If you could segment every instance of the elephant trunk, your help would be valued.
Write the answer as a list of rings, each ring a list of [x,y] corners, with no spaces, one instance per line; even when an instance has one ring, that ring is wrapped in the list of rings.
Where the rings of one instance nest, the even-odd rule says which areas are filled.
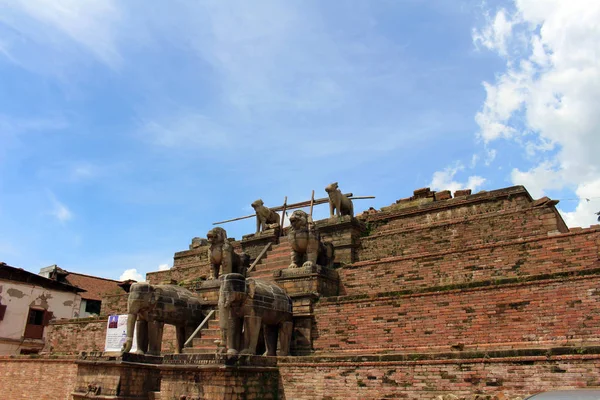
[[[126,337],[126,341],[123,346],[121,350],[122,353],[127,353],[131,350],[133,342],[133,338],[134,330],[137,320],[137,314],[133,313],[129,313],[131,314],[128,314],[127,326]]]

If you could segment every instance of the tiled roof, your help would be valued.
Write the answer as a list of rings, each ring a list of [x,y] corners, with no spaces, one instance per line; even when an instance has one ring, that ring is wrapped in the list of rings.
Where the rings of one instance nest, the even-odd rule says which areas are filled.
[[[26,283],[39,286],[50,289],[73,292],[78,293],[84,291],[75,285],[71,285],[67,282],[58,282],[58,281],[46,278],[37,274],[32,273],[22,269],[10,266],[3,262],[0,262],[0,279]]]
[[[86,292],[81,293],[82,299],[98,300],[102,300],[102,296],[106,293],[122,293],[123,289],[118,286],[119,281],[70,272],[68,274],[64,279],[73,285],[86,290]]]

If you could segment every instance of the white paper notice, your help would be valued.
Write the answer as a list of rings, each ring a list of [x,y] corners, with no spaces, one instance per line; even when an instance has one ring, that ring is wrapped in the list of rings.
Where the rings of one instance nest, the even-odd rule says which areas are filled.
[[[106,330],[105,352],[120,352],[122,347],[126,340],[127,336],[126,334],[128,315],[110,315],[108,319],[107,332]],[[131,348],[130,352],[133,352],[137,350],[137,346],[135,330],[134,329],[132,350]]]

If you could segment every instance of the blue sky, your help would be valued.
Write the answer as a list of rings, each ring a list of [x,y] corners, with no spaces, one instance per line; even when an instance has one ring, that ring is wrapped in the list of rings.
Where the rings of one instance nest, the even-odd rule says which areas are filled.
[[[250,203],[259,197],[269,206],[309,199],[312,189],[323,198],[325,185],[338,180],[341,190],[359,195],[376,195],[376,199],[357,202],[356,210],[385,206],[419,188],[490,190],[524,183],[534,197],[549,196],[563,200],[559,205],[570,227],[595,224],[594,212],[600,211],[600,106],[600,4],[594,0],[552,1],[419,1],[175,1],[165,2],[93,0],[0,0],[0,261],[32,271],[54,263],[68,270],[118,279],[170,267],[174,252],[186,249],[193,236],[204,236],[215,221],[251,214]],[[239,237],[254,230],[253,219],[225,225],[230,237]],[[316,216],[326,216],[326,206],[318,206]]]

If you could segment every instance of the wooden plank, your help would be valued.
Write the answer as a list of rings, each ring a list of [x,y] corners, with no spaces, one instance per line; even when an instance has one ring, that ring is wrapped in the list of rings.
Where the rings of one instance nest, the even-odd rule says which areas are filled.
[[[297,209],[311,206],[311,200],[301,202],[285,205],[274,207],[270,207],[271,210],[278,212],[283,211],[285,206],[285,210]],[[214,222],[213,225],[217,225],[240,220],[255,217],[255,214],[245,216],[222,221]],[[374,199],[376,196],[355,196],[351,193],[343,194],[353,200],[370,199]],[[317,205],[327,203],[329,202],[329,198],[321,198],[313,200],[313,205]]]
[[[262,250],[250,267],[248,268],[247,272],[251,272],[262,258],[269,249],[271,247],[272,243],[270,241]]]

